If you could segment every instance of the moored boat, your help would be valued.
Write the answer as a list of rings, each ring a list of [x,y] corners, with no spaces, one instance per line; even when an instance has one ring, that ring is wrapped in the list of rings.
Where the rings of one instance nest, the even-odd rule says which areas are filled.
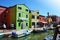
[[[53,40],[53,35],[48,35],[43,39],[46,40]]]
[[[0,33],[0,38],[3,38],[4,36],[4,34],[2,33]]]
[[[10,36],[9,34],[9,37],[18,37],[16,38],[21,37],[22,37],[27,35],[31,33],[33,31],[31,30],[25,29],[24,32],[23,30],[21,34],[21,31],[17,32],[18,31],[13,31]]]
[[[47,31],[47,29],[43,27],[41,28],[36,28],[32,31],[35,33],[43,32]]]

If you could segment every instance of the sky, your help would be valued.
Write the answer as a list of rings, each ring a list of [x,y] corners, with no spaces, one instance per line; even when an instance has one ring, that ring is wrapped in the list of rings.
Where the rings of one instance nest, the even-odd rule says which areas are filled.
[[[60,16],[60,0],[0,0],[0,6],[4,6],[8,7],[13,6],[17,4],[25,4],[30,10],[39,11],[40,12],[40,16],[41,15],[47,16],[47,12],[51,13],[49,14],[51,15],[55,15]]]

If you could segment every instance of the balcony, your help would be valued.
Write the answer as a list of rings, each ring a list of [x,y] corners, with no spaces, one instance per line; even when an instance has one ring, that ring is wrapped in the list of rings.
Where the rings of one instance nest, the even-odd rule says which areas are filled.
[[[19,17],[21,18],[18,19],[23,20],[28,20],[28,18]]]

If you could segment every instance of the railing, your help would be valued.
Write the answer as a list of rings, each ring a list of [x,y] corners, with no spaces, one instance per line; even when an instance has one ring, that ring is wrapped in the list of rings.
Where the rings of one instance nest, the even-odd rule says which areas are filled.
[[[23,18],[21,17],[18,19],[23,20],[28,20],[28,18]]]

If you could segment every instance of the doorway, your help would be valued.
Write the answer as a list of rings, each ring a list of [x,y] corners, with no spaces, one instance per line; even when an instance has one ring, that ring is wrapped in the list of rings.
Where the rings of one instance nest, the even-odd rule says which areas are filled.
[[[25,29],[26,27],[26,23],[23,22],[21,25],[21,29]]]

